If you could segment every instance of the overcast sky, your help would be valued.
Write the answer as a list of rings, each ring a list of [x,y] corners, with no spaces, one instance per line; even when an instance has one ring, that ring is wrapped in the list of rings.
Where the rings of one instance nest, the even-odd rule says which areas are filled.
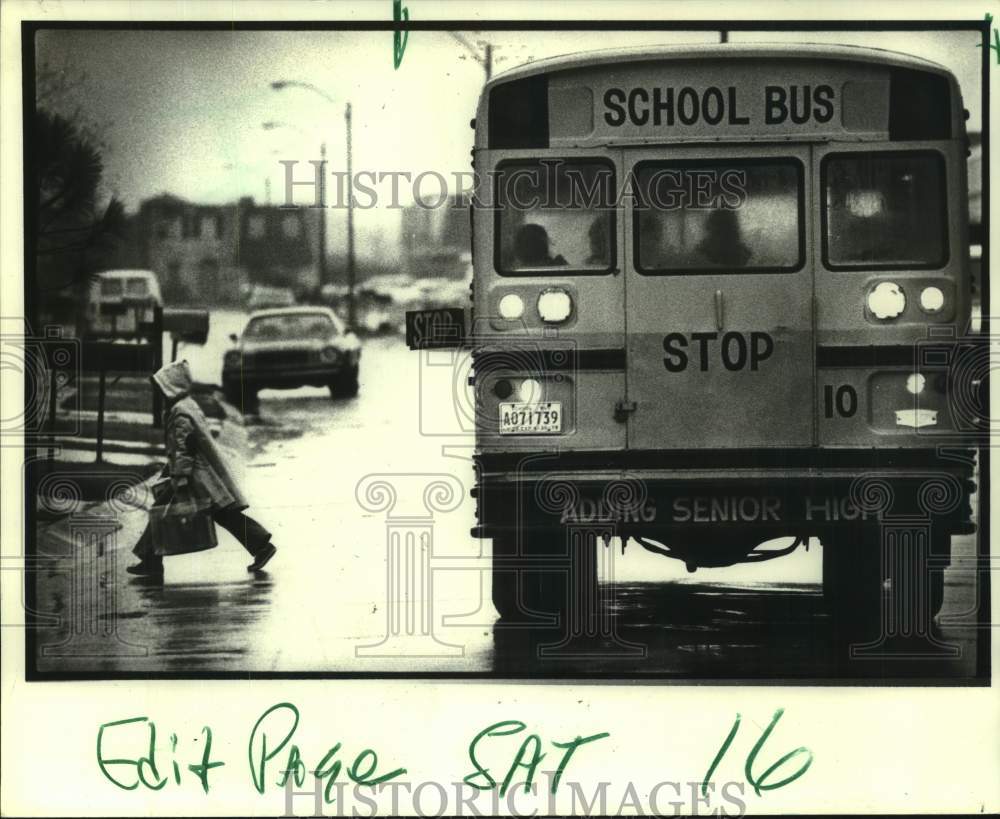
[[[354,170],[455,173],[469,170],[472,131],[469,127],[485,72],[465,46],[446,32],[411,32],[401,69],[393,70],[392,32],[254,32],[50,31],[38,33],[37,59],[87,80],[62,107],[79,107],[101,127],[107,145],[107,183],[133,211],[143,199],[165,191],[197,202],[224,203],[246,195],[265,200],[265,179],[271,178],[272,202],[282,198],[284,171],[279,159],[317,159],[319,142],[327,141],[331,171],[344,169],[344,102],[351,100],[354,112]],[[857,44],[908,52],[945,65],[957,74],[971,116],[969,128],[979,129],[979,34],[972,32],[911,33],[863,32],[733,32],[731,41],[789,41]],[[474,45],[489,39],[493,46],[496,73],[531,60],[593,48],[719,41],[714,32],[463,32],[461,36]],[[399,213],[380,209],[357,214],[360,241],[378,236],[395,242]],[[324,90],[336,103],[302,89],[272,90],[269,83],[282,79],[307,81]],[[343,247],[342,213],[331,213],[330,248]],[[266,132],[260,125],[269,120],[288,124]]]

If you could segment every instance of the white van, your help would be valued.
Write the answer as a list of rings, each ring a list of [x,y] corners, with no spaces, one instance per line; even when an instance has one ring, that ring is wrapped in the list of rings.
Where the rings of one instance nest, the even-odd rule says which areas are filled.
[[[112,270],[98,273],[91,282],[87,310],[88,331],[95,335],[129,335],[137,333],[141,324],[151,324],[154,319],[154,308],[163,305],[158,278],[154,272],[146,270]]]

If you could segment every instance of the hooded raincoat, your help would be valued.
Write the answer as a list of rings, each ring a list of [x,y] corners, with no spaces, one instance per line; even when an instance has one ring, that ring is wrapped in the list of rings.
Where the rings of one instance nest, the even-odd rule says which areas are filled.
[[[165,366],[153,375],[153,380],[171,404],[165,423],[165,443],[168,460],[167,474],[173,479],[186,477],[198,509],[231,510],[247,509],[248,504],[237,482],[214,440],[206,418],[198,404],[190,395],[192,380],[187,361],[180,361]]]

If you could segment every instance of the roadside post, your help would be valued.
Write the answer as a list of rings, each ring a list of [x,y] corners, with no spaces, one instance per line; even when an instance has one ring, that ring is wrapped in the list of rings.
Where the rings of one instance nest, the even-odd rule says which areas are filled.
[[[209,311],[198,309],[178,309],[168,308],[163,311],[163,331],[171,333],[171,361],[176,361],[179,343],[203,345],[207,342],[209,330]]]
[[[68,383],[69,375],[78,366],[78,346],[75,340],[63,339],[58,330],[46,332],[45,342],[41,345],[49,375],[48,423],[50,434],[48,453],[48,460],[54,459],[55,453],[54,445],[57,433],[56,428],[58,401],[58,389],[61,383]]]
[[[153,373],[159,370],[163,365],[163,343],[164,321],[164,309],[158,305],[154,309],[153,320],[149,338],[152,345],[153,357],[152,365],[148,372]],[[162,397],[159,391],[155,387],[152,391],[152,402],[153,428],[160,428],[162,424]]]
[[[82,356],[81,369],[82,373],[97,373],[99,381],[96,433],[96,463],[102,463],[103,457],[104,417],[105,412],[106,378],[108,371],[135,373],[152,373],[157,358],[155,345],[151,343],[118,343],[110,341],[83,341],[82,346]]]

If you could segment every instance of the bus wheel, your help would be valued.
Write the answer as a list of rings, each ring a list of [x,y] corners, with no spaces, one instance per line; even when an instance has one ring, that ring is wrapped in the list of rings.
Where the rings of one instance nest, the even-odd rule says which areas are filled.
[[[599,599],[597,592],[597,551],[595,538],[568,537],[566,530],[553,529],[513,534],[493,538],[493,603],[503,621],[529,624],[557,613],[563,623],[571,608],[596,604]]]
[[[881,603],[885,579],[882,575],[879,532],[845,530],[843,534],[823,539],[823,593],[830,616],[835,649],[841,655],[852,645],[874,641],[878,637],[881,621]]]
[[[944,597],[944,575],[942,568],[950,562],[950,534],[934,532],[931,542],[932,571],[925,575],[926,595],[923,603],[913,594],[901,589],[892,589],[887,569],[883,564],[881,533],[876,529],[872,531],[852,532],[823,540],[823,591],[831,618],[836,649],[847,658],[850,646],[876,642],[882,635],[883,599],[888,595],[896,595],[912,602],[913,610],[893,613],[889,616],[903,618],[918,632],[933,628],[933,620],[941,609]],[[918,571],[928,572],[928,567],[913,567]]]
[[[932,552],[935,562],[934,571],[930,572],[929,582],[930,596],[930,614],[934,621],[936,627],[938,616],[941,612],[944,600],[944,569],[951,565],[951,533],[936,533],[932,542]]]

